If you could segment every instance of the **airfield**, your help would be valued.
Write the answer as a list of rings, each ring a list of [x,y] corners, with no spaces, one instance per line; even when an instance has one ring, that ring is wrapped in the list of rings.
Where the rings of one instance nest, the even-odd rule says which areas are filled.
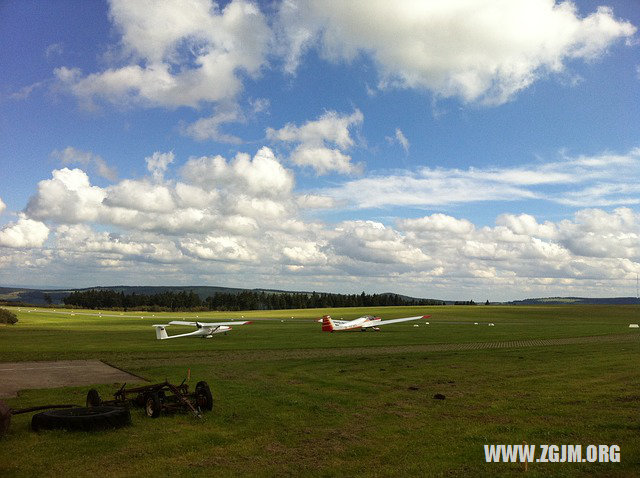
[[[30,414],[13,416],[9,433],[0,440],[0,476],[439,476],[640,476],[640,332],[628,324],[640,322],[639,306],[439,306],[267,311],[179,313],[88,311],[59,309],[11,308],[20,318],[15,326],[0,326],[0,376],[9,363],[29,364],[25,374],[41,387],[21,389],[17,397],[3,399],[13,409],[60,402],[83,405],[89,385],[63,386],[37,379],[39,361],[54,361],[72,377],[76,361],[98,361],[113,369],[133,375],[136,383],[170,381],[178,384],[189,375],[192,386],[202,379],[211,385],[215,408],[200,421],[187,413],[148,419],[141,410],[132,410],[133,426],[118,430],[91,433],[52,431],[34,433],[29,430]],[[483,444],[520,444],[619,444],[621,463],[528,463],[526,473],[522,463],[485,463]],[[226,320],[231,318],[253,322],[210,339],[190,338],[158,341],[151,325],[176,320]],[[349,320],[368,313],[387,319],[430,313],[428,320],[387,325],[379,331],[323,333],[317,319],[325,314]],[[122,383],[93,371],[95,387],[103,397],[110,397]],[[188,327],[175,326],[171,333],[188,332]]]

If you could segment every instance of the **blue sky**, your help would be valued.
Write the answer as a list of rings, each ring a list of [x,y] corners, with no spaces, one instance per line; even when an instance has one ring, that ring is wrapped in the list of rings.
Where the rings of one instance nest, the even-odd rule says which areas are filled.
[[[640,10],[634,2],[475,1],[429,2],[246,1],[60,2],[2,2],[0,11],[0,284],[76,287],[103,285],[200,284],[346,292],[394,292],[445,299],[501,300],[554,295],[606,296],[635,295],[635,279],[640,270],[640,111]]]

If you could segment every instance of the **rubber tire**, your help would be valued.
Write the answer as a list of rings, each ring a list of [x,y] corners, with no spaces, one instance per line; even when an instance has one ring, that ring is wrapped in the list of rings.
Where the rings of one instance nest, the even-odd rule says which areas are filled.
[[[131,424],[131,418],[129,410],[123,407],[107,406],[98,406],[96,407],[83,407],[49,410],[33,415],[31,423],[31,428],[35,431],[44,430],[61,429],[79,431],[89,431],[119,428]]]
[[[209,385],[205,381],[201,381],[196,384],[195,391],[196,400],[197,404],[201,411],[211,411],[213,408],[213,400]]]
[[[147,394],[144,407],[146,415],[151,418],[156,418],[160,416],[161,410],[161,402],[158,394],[155,392],[153,393]]]
[[[96,407],[101,405],[102,404],[102,400],[100,396],[98,391],[94,389],[90,389],[87,394],[86,401],[86,407]]]
[[[11,411],[8,405],[0,399],[0,437],[4,435],[8,431],[11,421]]]

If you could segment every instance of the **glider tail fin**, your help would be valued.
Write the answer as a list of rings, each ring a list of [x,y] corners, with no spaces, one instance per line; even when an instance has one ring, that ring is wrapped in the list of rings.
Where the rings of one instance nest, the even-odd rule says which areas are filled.
[[[331,332],[334,330],[334,325],[333,321],[330,316],[326,315],[322,317],[322,331]]]
[[[155,326],[156,332],[156,336],[158,340],[168,339],[169,337],[166,331],[166,329],[164,325],[153,325],[154,328]]]

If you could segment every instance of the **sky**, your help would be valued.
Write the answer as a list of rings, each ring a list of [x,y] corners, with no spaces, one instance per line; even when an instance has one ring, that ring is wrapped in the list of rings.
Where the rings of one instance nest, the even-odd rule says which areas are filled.
[[[551,296],[636,296],[640,261],[640,7],[636,1],[470,0],[430,1],[283,0],[266,2],[193,0],[0,1],[0,286],[87,287],[102,285],[199,285],[354,293],[394,292],[419,297],[452,300],[498,301]]]

